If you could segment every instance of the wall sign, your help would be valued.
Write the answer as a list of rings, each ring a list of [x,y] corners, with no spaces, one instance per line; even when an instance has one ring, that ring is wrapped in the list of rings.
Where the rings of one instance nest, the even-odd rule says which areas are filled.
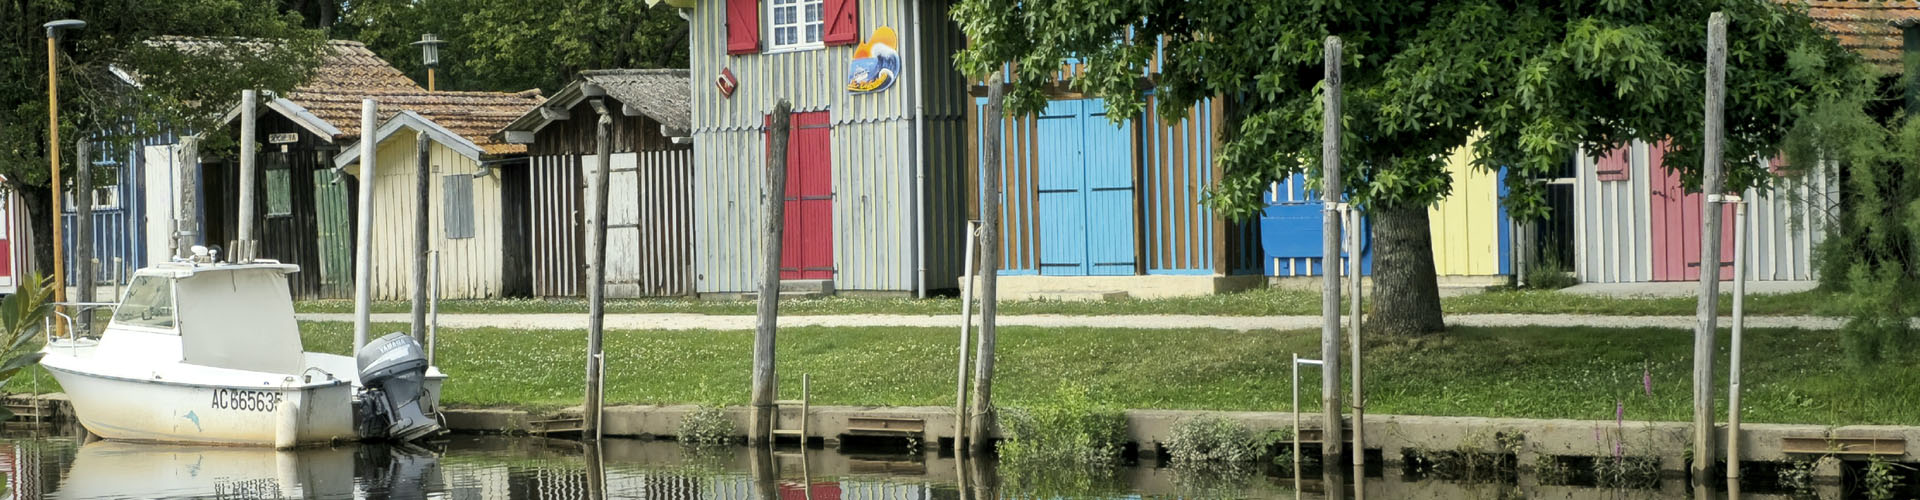
[[[882,26],[875,29],[868,41],[858,46],[849,67],[849,82],[846,87],[848,91],[855,94],[864,94],[882,92],[892,87],[901,72],[901,59],[898,49],[897,35],[890,27]]]
[[[268,144],[288,144],[298,142],[298,133],[274,133],[268,135]]]
[[[730,98],[734,93],[738,84],[737,80],[729,68],[723,68],[719,75],[715,78],[715,84],[719,91],[723,97]]]

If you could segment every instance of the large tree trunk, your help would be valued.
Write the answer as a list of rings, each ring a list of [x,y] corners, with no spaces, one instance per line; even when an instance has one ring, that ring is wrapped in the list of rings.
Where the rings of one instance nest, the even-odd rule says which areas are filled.
[[[1372,274],[1375,287],[1373,308],[1367,322],[1368,331],[1386,335],[1416,335],[1441,331],[1444,327],[1439,299],[1427,207],[1415,204],[1408,206],[1373,206],[1369,211],[1373,217],[1374,255]]]
[[[24,206],[15,208],[25,210],[29,219],[32,248],[32,271],[37,272],[44,276],[51,276],[54,251],[51,237],[52,227],[50,200],[50,190],[42,186],[16,186]]]

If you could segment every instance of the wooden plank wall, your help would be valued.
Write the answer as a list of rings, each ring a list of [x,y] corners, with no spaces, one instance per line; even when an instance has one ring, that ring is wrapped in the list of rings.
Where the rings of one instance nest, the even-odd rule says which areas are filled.
[[[693,294],[693,148],[660,135],[660,123],[647,117],[616,115],[610,136],[614,139],[609,191],[609,297],[679,296]],[[596,165],[594,110],[584,101],[571,109],[572,119],[551,123],[537,133],[527,171],[526,193],[531,291],[535,296],[578,296],[584,294],[584,214],[590,170]]]
[[[257,136],[264,139],[275,133],[297,133],[300,141],[285,145],[260,144],[254,190],[257,256],[302,266],[302,271],[287,276],[294,298],[343,298],[351,296],[351,272],[346,273],[346,286],[326,287],[320,249],[324,246],[336,252],[342,245],[349,256],[352,251],[351,219],[337,216],[323,219],[318,215],[316,181],[331,167],[330,158],[333,146],[277,113],[262,113],[259,118]],[[202,164],[202,226],[207,244],[227,248],[237,236],[238,214],[239,172],[233,149],[223,153],[201,152],[201,158],[226,158],[216,163]],[[285,215],[268,215],[265,169],[287,168],[292,211]],[[335,225],[325,232],[319,225],[323,220]],[[237,125],[229,129],[235,138],[238,134]],[[346,230],[336,225],[346,223]]]
[[[538,296],[577,296],[584,293],[579,284],[583,281],[581,256],[583,244],[580,227],[583,222],[581,208],[583,203],[581,157],[573,155],[541,155],[530,159],[529,199],[531,203],[529,231],[531,266],[533,270],[533,295]]]
[[[1503,267],[1505,253],[1502,238],[1508,224],[1500,205],[1500,175],[1472,165],[1471,147],[1460,147],[1448,158],[1447,169],[1452,179],[1452,193],[1429,209],[1429,223],[1436,273],[1441,276],[1493,276],[1506,274]]]
[[[471,178],[480,168],[477,160],[463,156],[435,142],[430,149],[431,178],[429,182],[429,217],[430,245],[439,252],[442,269],[440,296],[444,299],[498,298],[504,294],[502,225],[493,222],[502,219],[501,180],[499,175]],[[403,300],[411,297],[414,241],[417,158],[414,132],[403,130],[387,138],[379,145],[374,197],[373,288],[374,298],[381,300]],[[472,220],[479,221],[471,238],[448,239],[445,232],[446,210],[445,175],[466,175],[472,183]]]

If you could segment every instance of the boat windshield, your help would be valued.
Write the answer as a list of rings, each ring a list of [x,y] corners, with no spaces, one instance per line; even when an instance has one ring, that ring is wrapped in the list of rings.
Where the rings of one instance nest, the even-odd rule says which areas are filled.
[[[172,278],[158,276],[136,276],[131,282],[113,317],[114,322],[125,325],[171,330],[175,328],[175,323]]]

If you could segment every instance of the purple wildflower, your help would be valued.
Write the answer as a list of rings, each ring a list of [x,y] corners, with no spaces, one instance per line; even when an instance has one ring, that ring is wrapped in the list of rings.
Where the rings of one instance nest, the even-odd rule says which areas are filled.
[[[1623,427],[1624,423],[1624,402],[1616,400],[1616,422],[1617,426]]]
[[[1646,396],[1651,397],[1653,396],[1652,382],[1650,368],[1643,366],[1643,386]]]

